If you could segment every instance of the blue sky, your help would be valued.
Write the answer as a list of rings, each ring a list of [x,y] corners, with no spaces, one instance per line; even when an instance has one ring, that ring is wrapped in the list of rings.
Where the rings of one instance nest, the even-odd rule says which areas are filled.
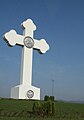
[[[73,100],[83,100],[84,102],[84,0],[6,0],[0,0],[0,96],[3,97],[9,97],[10,95],[10,91],[11,87],[12,87],[19,84],[20,68],[21,57],[22,49],[20,46],[8,47],[3,38],[4,33],[12,29],[15,29],[19,34],[23,34],[23,31],[20,26],[23,21],[29,18],[33,20],[37,27],[37,29],[34,34],[34,37],[38,39],[45,38],[48,43],[50,46],[50,50],[44,54],[40,54],[36,51],[34,51],[33,58],[33,85],[41,88],[41,98],[43,98],[45,94],[50,95],[52,95],[52,80],[54,80],[54,94],[56,98],[56,99]]]

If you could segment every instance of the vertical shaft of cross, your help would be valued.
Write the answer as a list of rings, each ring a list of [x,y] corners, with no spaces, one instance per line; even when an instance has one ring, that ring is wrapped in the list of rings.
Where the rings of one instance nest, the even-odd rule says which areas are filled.
[[[32,81],[32,62],[33,52],[33,48],[28,48],[25,46],[24,46],[22,51],[22,55],[21,68],[20,82],[22,84],[30,85],[31,87]],[[33,31],[29,29],[25,29],[24,32],[25,36],[29,36],[33,38]]]

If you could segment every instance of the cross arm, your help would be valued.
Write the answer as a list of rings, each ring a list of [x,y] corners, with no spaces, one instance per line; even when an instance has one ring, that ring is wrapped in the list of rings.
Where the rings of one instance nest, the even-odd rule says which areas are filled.
[[[41,53],[45,53],[48,49],[49,51],[49,46],[45,40],[43,39],[39,40],[41,41],[34,39],[34,48],[40,50]]]
[[[24,45],[23,42],[23,40],[25,36],[24,36],[17,34],[15,30],[11,30],[4,35],[4,39],[10,44],[8,45],[14,46],[15,44]]]

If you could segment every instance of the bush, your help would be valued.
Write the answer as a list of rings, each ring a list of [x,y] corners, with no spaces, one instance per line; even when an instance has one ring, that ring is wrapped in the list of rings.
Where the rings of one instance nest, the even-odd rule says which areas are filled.
[[[41,104],[39,101],[35,101],[33,105],[33,110],[32,108],[33,112],[34,113],[37,115],[40,115],[41,113],[41,107],[42,109]]]
[[[56,110],[55,105],[54,101],[53,103],[52,101],[52,115],[54,115]]]
[[[52,102],[51,101],[47,101],[47,107],[48,115],[51,115],[52,113]]]
[[[50,96],[50,100],[53,101],[54,101],[54,96]]]
[[[47,94],[44,98],[45,101],[50,101],[48,100],[54,101],[54,96],[47,96]]]
[[[50,97],[46,95],[44,98],[45,102],[46,101],[50,100]]]
[[[55,106],[54,102],[53,102],[49,100],[49,101],[44,102],[42,103],[38,101],[35,101],[33,105],[33,108],[32,109],[34,114],[37,115],[43,116],[48,115],[46,116],[50,115],[54,115],[55,111]]]

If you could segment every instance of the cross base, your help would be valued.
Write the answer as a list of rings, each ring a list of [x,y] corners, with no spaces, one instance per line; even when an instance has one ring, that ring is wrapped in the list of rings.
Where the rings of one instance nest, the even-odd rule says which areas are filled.
[[[19,85],[11,88],[11,98],[18,99],[33,99],[40,100],[40,88],[39,88],[32,86],[21,84],[23,85]]]

